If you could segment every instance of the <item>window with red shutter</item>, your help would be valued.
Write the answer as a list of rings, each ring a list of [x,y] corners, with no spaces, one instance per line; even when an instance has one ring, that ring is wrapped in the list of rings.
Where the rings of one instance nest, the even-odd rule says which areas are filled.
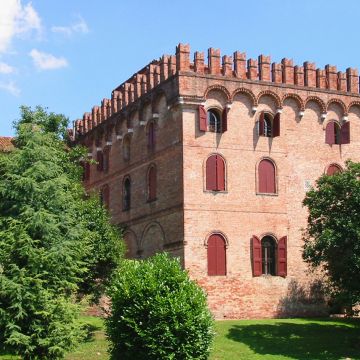
[[[153,164],[149,169],[148,174],[148,201],[152,201],[156,200],[156,183],[157,179],[156,172],[156,168]]]
[[[253,234],[252,241],[252,261],[253,275],[254,277],[261,276],[262,274],[262,251],[261,242],[259,238],[254,235]]]
[[[209,109],[207,112],[207,117],[208,131],[217,133],[221,133],[222,132],[221,123],[221,118],[219,113],[217,109]]]
[[[277,249],[277,275],[282,277],[286,277],[287,275],[287,236],[283,236],[278,242]]]
[[[340,144],[341,140],[341,132],[339,124],[333,121],[331,121],[326,125],[325,134],[325,143],[331,145],[336,144]]]
[[[269,275],[276,275],[276,242],[274,238],[270,236],[266,236],[261,240],[262,258],[262,274]]]
[[[222,235],[218,234],[212,234],[208,240],[207,252],[208,268],[208,276],[222,276],[226,275],[226,242]]]
[[[330,176],[340,172],[342,172],[342,168],[339,165],[335,164],[331,164],[328,168],[326,172],[327,175]]]
[[[259,136],[271,137],[275,137],[280,136],[280,113],[277,113],[274,118],[270,113],[269,113],[262,111],[260,114],[258,124],[258,128]]]
[[[259,136],[265,136],[264,129],[264,116],[265,114],[263,110],[260,114],[259,119],[258,125],[259,127]]]
[[[275,194],[276,192],[276,182],[275,167],[272,161],[271,161],[267,159],[264,159],[260,161],[258,168],[258,192],[261,193],[270,193]]]
[[[206,190],[215,191],[225,191],[225,162],[223,158],[218,154],[214,154],[209,157],[206,162]]]

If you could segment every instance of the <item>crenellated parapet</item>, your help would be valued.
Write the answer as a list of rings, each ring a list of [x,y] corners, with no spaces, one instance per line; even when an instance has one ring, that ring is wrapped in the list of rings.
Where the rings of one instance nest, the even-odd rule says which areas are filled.
[[[171,79],[176,74],[190,74],[215,78],[223,78],[263,84],[285,85],[312,90],[324,90],[337,91],[354,95],[359,94],[359,75],[357,69],[349,68],[344,72],[338,71],[336,66],[326,65],[324,70],[317,68],[315,63],[306,61],[302,66],[294,65],[292,59],[283,58],[280,63],[271,62],[270,56],[261,55],[256,59],[247,59],[245,52],[235,51],[232,56],[226,55],[222,56],[219,49],[209,48],[206,61],[204,53],[196,51],[191,62],[190,46],[186,44],[179,44],[176,48],[175,55],[164,55],[157,60],[154,60],[111,92],[111,99],[103,99],[100,105],[94,106],[90,112],[86,112],[81,119],[74,121],[74,135],[78,137],[87,133],[105,121],[127,108],[132,104],[152,93],[155,88]]]

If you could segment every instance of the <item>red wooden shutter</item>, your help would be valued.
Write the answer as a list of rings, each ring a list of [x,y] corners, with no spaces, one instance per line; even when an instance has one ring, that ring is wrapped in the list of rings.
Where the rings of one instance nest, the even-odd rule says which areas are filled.
[[[344,123],[341,128],[341,137],[340,144],[349,144],[350,142],[350,122],[348,121]]]
[[[287,236],[285,236],[279,239],[277,250],[277,275],[279,276],[286,277],[287,275]]]
[[[263,110],[260,114],[258,125],[259,125],[259,136],[263,136],[265,135],[264,132],[264,113]]]
[[[272,137],[276,137],[280,136],[280,113],[276,113],[275,117],[274,115],[273,124],[272,133]]]
[[[275,168],[272,162],[269,160],[264,159],[260,163],[258,169],[258,170],[259,193],[276,193],[275,171]]]
[[[335,144],[335,133],[336,131],[335,126],[336,126],[334,122],[329,122],[326,127],[325,134],[325,143],[330,145]]]
[[[225,107],[222,113],[222,131],[223,133],[227,131],[227,115],[228,109]]]
[[[216,155],[216,190],[221,191],[225,191],[225,165],[224,161],[222,157],[218,155]]]
[[[149,192],[148,199],[151,200],[155,200],[156,198],[156,168],[153,166],[152,166],[149,171],[148,176],[148,182]]]
[[[202,131],[206,131],[207,129],[207,113],[204,106],[200,105],[198,109],[199,111],[199,130]]]
[[[103,171],[104,167],[104,158],[103,153],[100,149],[98,152],[97,150],[97,170],[99,171]]]
[[[252,248],[253,276],[261,276],[262,274],[262,251],[261,242],[259,238],[254,235],[253,234],[252,241]]]
[[[217,190],[217,177],[216,173],[217,173],[216,169],[217,161],[217,157],[216,155],[212,155],[207,159],[206,164],[206,190],[210,190],[214,191]]]
[[[221,235],[217,234],[212,234],[208,240],[207,254],[208,260],[208,275],[212,276],[217,275],[226,275],[226,248],[225,241]]]

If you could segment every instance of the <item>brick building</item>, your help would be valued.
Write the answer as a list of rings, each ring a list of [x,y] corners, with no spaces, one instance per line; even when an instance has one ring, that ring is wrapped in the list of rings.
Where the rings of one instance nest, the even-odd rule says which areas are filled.
[[[335,66],[328,65],[324,69],[317,69],[314,63],[305,62],[302,66],[294,66],[292,60],[285,59],[279,64],[271,62],[269,56],[246,60],[246,54],[239,52],[221,58],[219,49],[209,49],[206,65],[203,52],[196,52],[191,63],[189,45],[179,44],[175,56],[165,56],[153,61],[112,92],[111,99],[106,99],[75,123],[75,141],[89,147],[89,156],[97,160],[97,165],[85,165],[84,184],[89,189],[98,189],[116,224],[124,228],[129,257],[145,258],[159,251],[167,251],[181,258],[190,275],[206,289],[211,309],[217,318],[248,318],[308,314],[322,311],[321,302],[313,299],[316,282],[314,276],[309,274],[301,256],[302,244],[301,233],[306,224],[307,213],[301,204],[306,192],[321,174],[341,171],[347,158],[360,161],[360,100],[358,71],[350,68],[339,73]]]

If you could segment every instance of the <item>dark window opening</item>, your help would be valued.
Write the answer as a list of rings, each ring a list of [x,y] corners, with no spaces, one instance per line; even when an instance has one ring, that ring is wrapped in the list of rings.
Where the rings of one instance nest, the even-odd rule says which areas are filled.
[[[263,128],[264,136],[267,137],[272,137],[272,119],[270,115],[266,113],[265,115],[264,113],[264,130]]]
[[[217,133],[221,133],[221,118],[219,114],[216,110],[212,109],[208,109],[207,113],[208,131]]]
[[[130,178],[126,178],[124,181],[123,186],[123,210],[126,211],[130,209],[131,191],[131,185]]]
[[[261,243],[262,251],[262,273],[266,275],[276,275],[276,261],[275,257],[276,251],[276,245],[275,241],[272,237],[268,236],[267,236],[262,239]]]
[[[123,147],[123,158],[125,161],[129,161],[130,157],[130,140],[129,136],[126,136],[124,140]]]
[[[148,147],[149,151],[154,151],[155,147],[155,127],[153,122],[151,122],[148,127]]]
[[[151,166],[148,172],[148,182],[147,180],[148,186],[148,201],[152,201],[156,200],[156,180],[157,182],[156,170],[155,166]]]

